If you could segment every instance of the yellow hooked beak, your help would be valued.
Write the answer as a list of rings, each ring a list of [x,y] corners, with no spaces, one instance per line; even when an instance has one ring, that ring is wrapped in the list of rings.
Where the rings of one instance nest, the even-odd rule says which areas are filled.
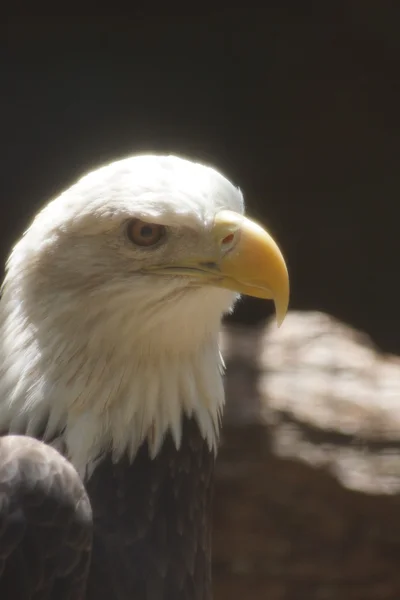
[[[216,215],[211,232],[216,250],[216,255],[211,258],[205,256],[194,259],[184,260],[172,265],[154,267],[149,270],[163,274],[186,275],[201,279],[202,284],[225,288],[242,294],[265,299],[273,299],[275,306],[278,325],[282,323],[288,309],[289,297],[289,278],[285,261],[279,248],[271,236],[260,225],[241,215],[232,211],[224,210]]]
[[[289,278],[285,261],[277,244],[267,231],[253,221],[236,213],[229,211],[221,211],[215,218],[213,232],[224,246],[224,240],[229,239],[229,235],[234,235],[232,248],[219,261],[220,272],[223,278],[219,284],[223,287],[250,296],[266,299],[274,299],[277,322],[281,324],[287,312],[289,300]]]

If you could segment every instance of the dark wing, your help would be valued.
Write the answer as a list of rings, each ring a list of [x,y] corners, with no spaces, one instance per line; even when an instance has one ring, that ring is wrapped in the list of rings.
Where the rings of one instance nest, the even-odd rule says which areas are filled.
[[[5,600],[82,600],[85,596],[86,581],[89,567],[92,539],[92,516],[90,504],[83,485],[73,466],[54,449],[39,441],[26,436],[8,435],[0,438],[0,599]]]

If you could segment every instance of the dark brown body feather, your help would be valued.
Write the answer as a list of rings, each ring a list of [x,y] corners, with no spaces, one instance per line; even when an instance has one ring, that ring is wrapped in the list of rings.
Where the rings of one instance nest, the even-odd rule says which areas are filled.
[[[90,508],[87,504],[77,504],[84,491],[72,467],[64,473],[66,462],[60,455],[46,446],[29,457],[29,468],[21,468],[18,452],[0,454],[0,500],[3,479],[9,481],[3,489],[3,500],[0,504],[0,559],[4,572],[0,579],[0,598],[20,600],[82,600],[206,600],[211,599],[211,504],[214,458],[194,421],[184,419],[181,447],[178,451],[169,435],[156,458],[150,459],[146,442],[141,448],[131,465],[126,457],[114,465],[108,455],[99,463],[86,485],[93,513],[93,543],[90,570],[87,571],[91,532]],[[23,536],[16,527],[8,534],[4,526],[9,528],[10,512],[4,509],[4,497],[6,504],[13,500],[16,512],[23,515]],[[22,573],[31,571],[33,575],[20,591]],[[16,493],[17,486],[34,491],[32,503],[29,495]],[[45,560],[43,550],[36,550],[51,539]],[[39,579],[48,586],[30,583]],[[88,588],[83,592],[85,578]],[[60,593],[60,581],[64,587]]]
[[[29,437],[19,436],[6,436],[0,439],[0,600],[84,600],[86,578],[89,572],[92,537],[92,515],[89,501],[83,485],[75,470],[57,451]]]
[[[195,422],[186,420],[184,424],[181,449],[177,451],[171,437],[167,437],[161,450],[155,459],[150,460],[146,444],[142,447],[131,465],[125,459],[114,466],[108,457],[97,468],[88,483],[87,488],[92,504],[94,523],[94,542],[92,564],[88,590],[88,600],[114,599],[122,600],[209,600],[211,596],[211,563],[210,516],[214,457],[201,435]]]

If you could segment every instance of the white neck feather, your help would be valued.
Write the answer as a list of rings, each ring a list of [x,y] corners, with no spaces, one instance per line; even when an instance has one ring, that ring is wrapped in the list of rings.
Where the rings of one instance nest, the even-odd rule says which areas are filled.
[[[183,414],[195,417],[211,451],[216,451],[221,412],[224,402],[222,378],[223,362],[218,349],[218,333],[221,314],[232,302],[232,293],[210,288],[185,293],[185,301],[181,303],[178,299],[162,304],[140,304],[140,319],[132,306],[132,299],[124,296],[123,290],[108,290],[106,303],[99,297],[64,298],[48,294],[46,302],[31,302],[10,284],[4,290],[0,319],[0,396],[0,428],[36,435],[43,422],[47,422],[45,438],[49,440],[61,429],[67,456],[82,475],[89,475],[99,455],[109,450],[116,461],[125,451],[132,459],[143,440],[147,439],[152,457],[158,453],[167,430],[171,433],[178,449],[180,445]]]

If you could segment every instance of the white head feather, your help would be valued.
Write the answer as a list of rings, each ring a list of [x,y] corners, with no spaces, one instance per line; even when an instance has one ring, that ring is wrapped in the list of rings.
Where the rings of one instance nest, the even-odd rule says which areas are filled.
[[[216,447],[220,414],[225,399],[221,379],[222,363],[218,348],[218,335],[221,317],[233,304],[236,295],[226,290],[210,287],[196,287],[185,277],[146,275],[141,272],[142,267],[155,261],[210,252],[208,233],[218,210],[225,209],[243,213],[242,193],[214,169],[175,157],[139,156],[115,162],[85,176],[43,209],[14,248],[8,261],[0,309],[0,427],[33,435],[47,422],[45,438],[50,440],[61,429],[67,455],[82,474],[89,472],[99,454],[110,448],[116,460],[126,451],[133,457],[142,441],[147,438],[153,456],[157,454],[166,432],[170,430],[178,448],[180,443],[182,414],[194,415],[211,449]],[[152,249],[135,247],[126,236],[125,223],[133,217],[168,225],[170,234],[167,243]]]

